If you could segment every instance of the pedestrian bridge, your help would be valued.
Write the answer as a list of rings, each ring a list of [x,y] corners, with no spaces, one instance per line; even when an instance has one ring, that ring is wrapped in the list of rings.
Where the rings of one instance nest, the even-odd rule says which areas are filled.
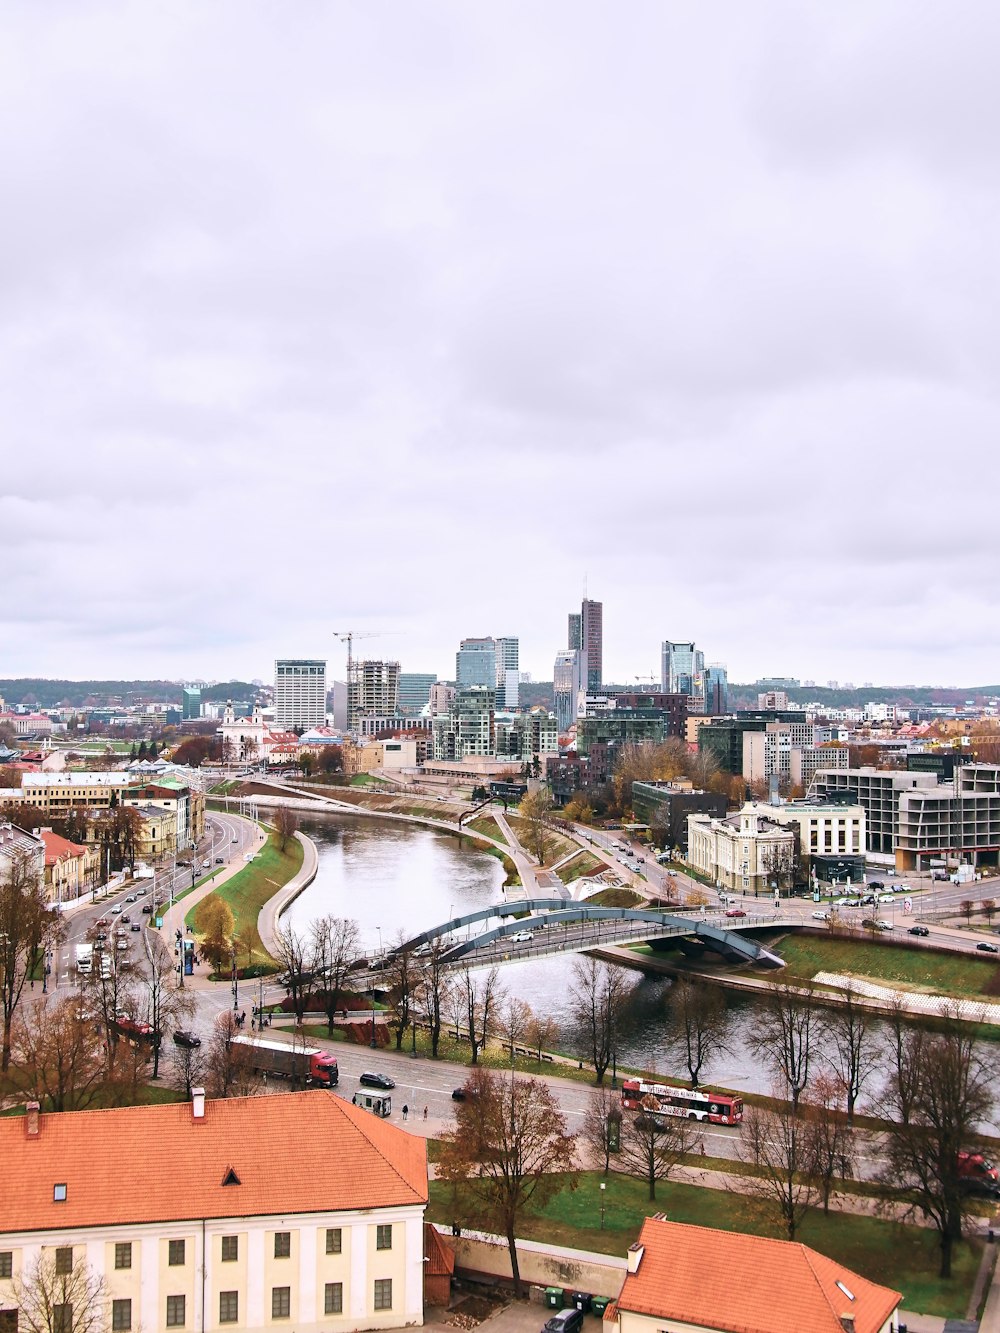
[[[797,917],[772,910],[730,919],[723,914],[669,913],[648,908],[638,909],[568,904],[546,897],[496,905],[457,917],[420,933],[396,948],[393,953],[424,951],[437,946],[442,963],[449,965],[489,965],[605,946],[677,938],[688,943],[685,952],[714,951],[731,962],[769,968],[783,967],[783,960],[747,933],[755,930],[795,927],[802,924]],[[531,939],[512,938],[530,932]]]

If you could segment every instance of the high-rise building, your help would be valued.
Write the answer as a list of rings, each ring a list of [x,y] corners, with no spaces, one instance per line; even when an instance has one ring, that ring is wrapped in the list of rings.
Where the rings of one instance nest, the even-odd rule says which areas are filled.
[[[436,715],[432,721],[433,755],[435,760],[461,759],[471,755],[490,757],[495,753],[495,684],[464,687],[457,690],[447,712]]]
[[[661,686],[665,693],[679,693],[694,697],[703,696],[704,653],[692,642],[681,642],[663,641],[661,648]]]
[[[322,660],[304,659],[278,659],[275,664],[275,685],[274,689],[275,723],[278,730],[305,730],[324,725],[326,720],[326,662]]]
[[[603,603],[591,600],[584,600],[581,609],[581,647],[587,658],[587,682],[588,690],[599,690],[603,679]]]
[[[492,637],[463,639],[456,655],[456,683],[459,690],[474,686],[487,686],[495,690],[497,683],[497,663],[496,642]]]
[[[437,675],[432,673],[401,673],[399,677],[399,709],[402,714],[412,716],[419,715],[430,700],[431,688],[437,681]]]
[[[568,624],[567,647],[571,650],[579,650],[583,648],[582,637],[582,616],[578,613],[569,613],[568,618]]]
[[[565,732],[574,723],[578,714],[581,696],[585,696],[587,679],[586,654],[578,649],[562,649],[557,652],[553,672],[554,703],[558,731]]]
[[[716,663],[707,666],[704,671],[704,714],[718,716],[727,714],[729,710],[728,681],[727,670],[724,665]]]
[[[201,714],[201,688],[194,686],[184,686],[182,693],[183,702],[182,709],[182,720],[191,720],[199,718]]]
[[[356,730],[359,717],[364,715],[393,716],[397,714],[399,706],[399,661],[354,660],[351,665],[351,671],[348,683],[348,730]]]
[[[495,643],[496,665],[496,684],[498,691],[498,705],[508,709],[518,707],[519,691],[519,641],[517,637],[497,637]]]

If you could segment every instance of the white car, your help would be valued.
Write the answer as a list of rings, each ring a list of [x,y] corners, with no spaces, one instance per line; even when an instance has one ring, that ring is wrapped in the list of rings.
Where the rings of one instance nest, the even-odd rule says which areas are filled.
[[[811,913],[812,919],[821,921],[825,921],[829,920],[830,913],[828,912],[816,910]]]
[[[527,930],[523,930],[512,934],[509,938],[511,942],[527,942],[533,940],[533,933]]]
[[[893,928],[893,923],[885,919],[877,919],[875,924],[877,929],[881,931],[891,931]]]

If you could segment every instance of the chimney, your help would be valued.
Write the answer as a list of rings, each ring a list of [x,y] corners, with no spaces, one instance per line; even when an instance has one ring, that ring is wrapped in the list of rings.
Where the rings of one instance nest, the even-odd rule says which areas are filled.
[[[192,1102],[193,1118],[197,1120],[205,1118],[205,1091],[203,1087],[196,1087],[192,1089]]]
[[[855,1317],[851,1314],[842,1314],[840,1317],[840,1322],[845,1333],[855,1333]]]
[[[641,1244],[635,1243],[628,1247],[627,1256],[627,1272],[632,1275],[638,1271],[644,1252],[644,1248]]]
[[[31,1138],[38,1137],[40,1124],[40,1104],[36,1100],[26,1103],[25,1128],[26,1136]]]

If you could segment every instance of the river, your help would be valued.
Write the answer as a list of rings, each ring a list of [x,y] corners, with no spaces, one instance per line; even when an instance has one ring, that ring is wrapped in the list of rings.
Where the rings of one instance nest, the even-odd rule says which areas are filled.
[[[302,818],[302,830],[316,842],[320,860],[316,880],[293,902],[284,919],[301,931],[323,914],[354,918],[360,924],[363,944],[369,953],[458,915],[502,901],[503,870],[498,860],[479,850],[474,842],[414,824],[334,814]],[[665,1047],[668,979],[632,974],[636,979],[619,1057],[621,1064],[684,1077],[684,1069],[671,1061]],[[704,1081],[741,1091],[770,1092],[770,1074],[750,1046],[760,1012],[759,1002],[728,994],[727,1050],[707,1063],[701,1075]],[[556,956],[504,965],[501,978],[507,991],[556,1019],[562,1030],[561,1048],[575,1050],[570,997],[573,956]],[[864,1110],[878,1090],[873,1086],[858,1104]]]

